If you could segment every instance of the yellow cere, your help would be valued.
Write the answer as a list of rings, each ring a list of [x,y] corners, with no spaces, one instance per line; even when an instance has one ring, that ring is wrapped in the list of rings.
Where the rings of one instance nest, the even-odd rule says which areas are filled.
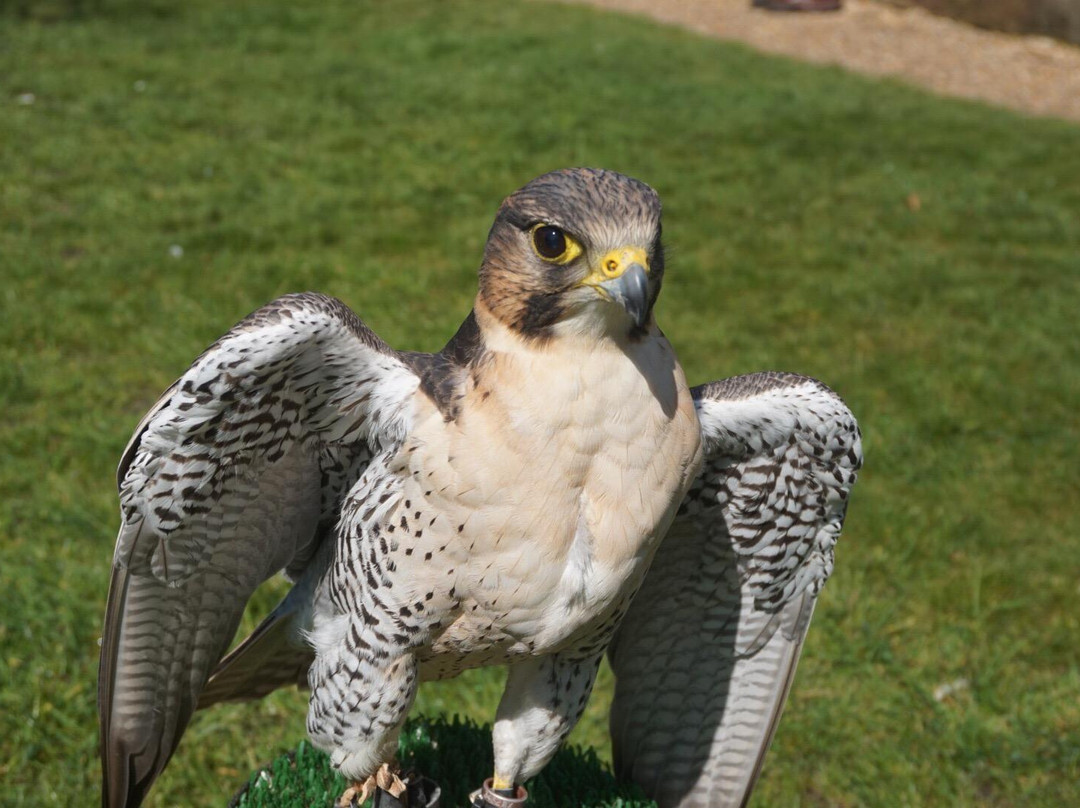
[[[594,285],[617,278],[635,263],[641,265],[647,272],[649,268],[647,251],[639,247],[622,247],[610,251],[592,268],[589,275],[584,281],[584,285]]]

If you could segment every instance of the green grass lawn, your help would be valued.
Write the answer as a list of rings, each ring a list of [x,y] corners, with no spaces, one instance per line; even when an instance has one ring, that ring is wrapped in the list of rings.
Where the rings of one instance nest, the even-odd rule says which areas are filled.
[[[694,383],[764,368],[815,374],[841,393],[862,421],[867,461],[792,694],[754,802],[757,806],[1060,806],[1080,804],[1080,138],[1080,128],[934,97],[900,85],[772,58],[635,19],[542,3],[335,2],[102,2],[48,24],[0,13],[0,788],[2,805],[97,801],[95,682],[99,635],[117,518],[114,466],[138,418],[199,351],[247,312],[284,292],[314,289],[341,297],[396,348],[437,350],[469,310],[484,236],[501,198],[541,171],[579,163],[612,168],[650,181],[664,198],[669,267],[658,315]],[[149,803],[220,806],[251,770],[302,739],[305,697],[289,691],[259,703],[200,714]],[[503,674],[487,670],[422,690],[418,709],[491,719]],[[575,739],[609,756],[605,727],[612,680],[606,670]],[[254,605],[264,609],[282,590],[273,583]]]

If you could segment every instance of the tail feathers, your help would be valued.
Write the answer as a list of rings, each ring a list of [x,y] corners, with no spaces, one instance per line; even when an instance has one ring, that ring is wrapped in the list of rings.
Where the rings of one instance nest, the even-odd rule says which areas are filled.
[[[314,652],[304,638],[306,615],[300,610],[298,600],[290,593],[261,624],[217,665],[199,698],[198,710],[222,702],[251,700],[263,697],[281,687],[295,685],[302,688],[307,687],[307,673],[314,659]]]

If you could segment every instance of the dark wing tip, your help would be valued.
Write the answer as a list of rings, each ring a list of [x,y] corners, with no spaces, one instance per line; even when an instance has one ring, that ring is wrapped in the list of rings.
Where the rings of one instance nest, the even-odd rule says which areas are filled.
[[[143,801],[151,785],[156,778],[157,772],[140,778],[136,771],[133,757],[121,753],[116,755],[116,759],[109,765],[103,765],[102,808],[137,808]]]

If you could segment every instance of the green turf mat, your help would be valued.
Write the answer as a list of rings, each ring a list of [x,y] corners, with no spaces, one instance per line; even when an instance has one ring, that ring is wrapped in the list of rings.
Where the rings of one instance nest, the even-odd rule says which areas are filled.
[[[408,721],[399,741],[399,757],[404,771],[415,771],[437,782],[442,790],[441,808],[465,808],[470,792],[476,789],[492,773],[491,728],[456,717],[452,719],[416,717]],[[591,749],[569,746],[560,750],[542,773],[526,784],[530,797],[529,808],[655,808],[655,803],[645,798],[638,786],[618,782]],[[230,805],[236,808],[328,808],[347,786],[347,782],[330,768],[328,757],[305,741],[294,752],[281,756],[251,777],[246,787]]]

